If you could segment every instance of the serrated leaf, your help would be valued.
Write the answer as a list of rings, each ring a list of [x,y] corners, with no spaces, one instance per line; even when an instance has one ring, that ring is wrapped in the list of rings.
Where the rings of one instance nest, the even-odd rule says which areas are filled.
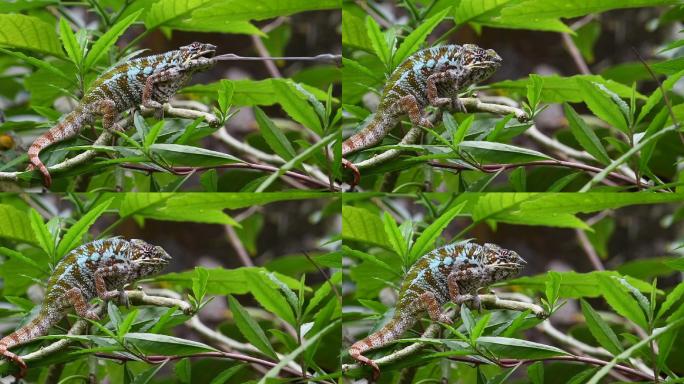
[[[371,16],[367,16],[365,24],[368,37],[375,52],[378,57],[385,66],[388,66],[390,64],[391,56],[390,48],[387,44],[386,40],[378,24]]]
[[[597,116],[601,119],[625,133],[629,133],[627,122],[622,110],[610,95],[606,92],[607,88],[604,87],[600,88],[601,84],[590,82],[583,79],[578,79],[578,85],[584,96],[584,101],[589,109]]]

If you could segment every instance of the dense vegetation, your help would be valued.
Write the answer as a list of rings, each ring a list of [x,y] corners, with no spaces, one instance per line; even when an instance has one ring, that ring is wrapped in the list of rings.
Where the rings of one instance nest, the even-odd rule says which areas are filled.
[[[195,84],[182,89],[161,121],[150,116],[149,111],[121,117],[120,125],[130,129],[116,136],[102,130],[99,121],[92,130],[86,126],[77,140],[66,140],[42,152],[43,161],[56,176],[52,191],[118,190],[141,191],[201,190],[208,191],[263,191],[287,188],[327,189],[338,172],[331,164],[333,156],[328,146],[339,136],[339,101],[333,94],[333,87],[339,88],[339,70],[334,63],[293,61],[255,62],[220,61],[211,71],[195,74]],[[25,172],[27,163],[26,150],[35,137],[56,124],[64,113],[72,110],[96,78],[108,68],[136,57],[170,51],[196,40],[217,45],[217,54],[233,53],[243,56],[309,56],[338,53],[339,39],[334,27],[341,21],[336,1],[266,0],[254,6],[238,1],[219,2],[174,0],[126,0],[88,1],[77,4],[55,0],[21,1],[0,3],[0,175],[0,180],[9,181],[3,189],[41,185],[39,172]]]
[[[346,347],[376,330],[392,316],[397,290],[406,271],[419,257],[438,246],[471,238],[479,244],[489,242],[517,251],[527,262],[522,277],[496,284],[494,297],[485,289],[480,293],[485,310],[479,313],[464,306],[457,308],[453,326],[420,324],[395,343],[364,355],[382,361],[379,383],[428,382],[470,383],[591,383],[621,381],[657,382],[654,375],[676,381],[684,374],[680,362],[684,352],[680,328],[684,323],[681,242],[681,204],[617,209],[635,204],[681,201],[681,197],[670,195],[651,195],[652,199],[634,194],[464,194],[457,197],[431,193],[420,199],[393,197],[352,199],[343,206],[343,252],[346,258],[344,281],[350,283],[343,297],[344,324],[343,335]],[[343,370],[349,378],[370,377],[370,369],[343,364]],[[345,352],[342,363],[353,363]],[[405,348],[413,351],[407,355],[399,351]],[[578,271],[559,271],[558,266]],[[412,349],[422,343],[423,349]]]
[[[490,108],[472,107],[469,114],[434,111],[430,117],[435,129],[411,127],[407,120],[378,146],[349,157],[361,168],[364,188],[390,192],[441,191],[514,191],[673,190],[681,185],[678,161],[684,147],[680,126],[683,108],[680,88],[673,87],[684,74],[684,63],[681,58],[682,40],[677,40],[677,32],[681,29],[682,7],[676,0],[616,0],[594,1],[534,0],[420,1],[407,0],[394,2],[343,3],[343,44],[344,66],[343,102],[347,118],[344,123],[345,136],[351,134],[374,109],[387,78],[401,62],[418,49],[446,43],[473,43],[497,50],[504,63],[493,80],[463,92],[465,98],[476,93]],[[493,106],[505,109],[498,114],[484,113]],[[532,120],[518,119],[526,114]]]

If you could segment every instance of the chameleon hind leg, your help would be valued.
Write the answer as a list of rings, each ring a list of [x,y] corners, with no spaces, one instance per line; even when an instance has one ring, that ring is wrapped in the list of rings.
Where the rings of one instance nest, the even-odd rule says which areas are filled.
[[[426,94],[431,105],[437,107],[449,106],[453,109],[462,112],[466,112],[465,106],[457,96],[453,97],[440,97],[438,91],[437,84],[442,83],[446,83],[450,84],[450,88],[456,89],[460,89],[459,79],[463,76],[452,70],[447,70],[449,71],[435,73],[429,76],[427,80]]]
[[[28,367],[25,362],[21,357],[14,353],[7,350],[7,349],[4,345],[0,345],[0,355],[10,360],[19,366],[19,372],[14,376],[19,379],[25,377],[27,372]]]
[[[453,320],[442,311],[441,307],[434,294],[434,293],[428,291],[423,293],[419,297],[420,301],[422,305],[428,313],[432,321],[437,321],[449,324],[453,324]]]
[[[95,311],[89,307],[88,303],[85,298],[81,289],[75,287],[66,291],[66,298],[69,303],[73,306],[77,314],[81,317],[92,320],[97,321],[99,320],[99,317]]]

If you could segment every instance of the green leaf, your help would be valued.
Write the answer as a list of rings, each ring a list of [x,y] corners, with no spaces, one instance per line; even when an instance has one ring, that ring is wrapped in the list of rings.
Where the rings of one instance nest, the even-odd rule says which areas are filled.
[[[131,329],[134,322],[137,317],[138,313],[138,309],[133,309],[126,317],[123,321],[121,321],[118,327],[118,335],[121,336],[126,335]]]
[[[454,146],[458,145],[462,143],[468,131],[474,120],[474,115],[472,114],[467,117],[459,124],[455,134],[454,134],[452,142]],[[453,116],[452,118],[450,114],[446,113],[444,115],[445,126],[448,121],[453,121]]]
[[[635,298],[631,296],[621,284],[612,277],[603,276],[599,276],[598,279],[600,291],[608,304],[619,314],[626,318],[631,320],[643,329],[647,329],[648,325],[644,313]]]
[[[55,240],[45,224],[42,218],[38,212],[34,209],[30,209],[29,218],[31,227],[34,233],[37,240],[38,245],[43,249],[48,256],[53,257],[55,250]]]
[[[395,52],[393,60],[394,67],[398,66],[412,54],[425,42],[427,37],[432,31],[444,18],[451,10],[451,8],[447,8],[435,15],[425,20],[412,32],[407,36]]]
[[[165,365],[166,365],[167,361],[164,361],[160,364],[158,364],[136,375],[134,379],[130,384],[146,384],[150,382]]]
[[[528,341],[520,339],[501,337],[484,336],[479,338],[477,344],[488,349],[500,358],[540,359],[557,356],[567,355],[567,352],[552,346]]]
[[[309,103],[307,98],[296,86],[292,81],[275,81],[273,87],[278,101],[287,114],[294,120],[313,131],[319,135],[323,134],[320,120],[318,115]]]
[[[409,255],[409,265],[412,265],[417,259],[425,254],[433,248],[435,242],[440,236],[442,232],[456,217],[463,209],[467,203],[465,201],[451,208],[431,223],[421,234],[416,240],[411,249]]]
[[[265,334],[258,324],[232,295],[228,295],[228,299],[229,305],[236,324],[240,332],[249,342],[266,355],[276,360],[278,359],[277,355]]]
[[[384,212],[382,221],[386,237],[394,250],[406,263],[406,256],[408,252],[408,242],[404,238],[397,224],[392,215],[387,212]]]
[[[386,39],[377,23],[371,16],[367,16],[365,23],[368,37],[373,48],[376,54],[383,64],[388,67],[391,62],[391,55],[390,48],[387,43]]]
[[[543,86],[544,78],[536,74],[530,74],[529,78],[531,82],[527,84],[527,97],[529,105],[533,111],[535,110],[540,101],[541,93]]]
[[[110,205],[114,199],[113,197],[108,199],[91,209],[67,230],[60,242],[57,248],[57,257],[60,259],[73,249],[81,245],[82,239],[92,225]]]
[[[584,96],[584,100],[589,109],[598,117],[625,133],[629,133],[629,129],[624,115],[621,109],[609,93],[607,89],[600,84],[590,82],[579,78],[578,85]]]
[[[206,294],[207,290],[208,279],[209,277],[208,272],[205,268],[201,267],[195,267],[195,275],[192,280],[192,287],[193,295],[199,304],[202,301]]]
[[[156,143],[149,146],[151,151],[162,156],[167,162],[174,166],[212,166],[241,162],[243,161],[231,155],[224,153],[193,146],[177,144]]]
[[[367,33],[364,21],[365,13],[357,6],[352,3],[342,3],[342,45],[347,46],[356,47],[372,53],[373,48]]]
[[[166,335],[145,333],[129,333],[123,338],[128,342],[134,345],[143,353],[151,355],[159,355],[170,356],[177,355],[181,356],[190,355],[203,352],[217,352],[216,349],[208,345],[198,342]]]
[[[259,193],[265,190],[278,178],[293,168],[298,166],[305,160],[314,155],[314,153],[338,138],[340,133],[336,132],[333,132],[305,150],[280,167],[278,171],[273,173],[261,183],[255,192]]]
[[[259,107],[254,107],[255,118],[260,128],[262,136],[271,149],[278,155],[285,160],[288,161],[292,159],[296,156],[296,152],[285,135]]]
[[[632,88],[612,80],[608,80],[598,75],[577,75],[568,77],[564,77],[556,75],[542,76],[543,81],[543,86],[540,96],[541,101],[549,103],[577,103],[584,102],[585,97],[578,83],[581,80],[602,84],[608,89],[623,98],[629,98],[632,94]],[[528,84],[532,81],[527,78],[516,80],[507,80],[488,85],[490,87],[496,89],[508,90],[522,95],[526,92]],[[636,97],[643,100],[647,98],[643,95],[637,92]]]
[[[582,119],[569,104],[564,103],[563,106],[571,131],[573,135],[583,148],[597,160],[603,164],[609,164],[611,161],[604,147],[595,133]]]
[[[657,313],[656,319],[660,318],[668,312],[684,295],[684,283],[680,283],[668,294],[665,300],[661,305]]]
[[[92,68],[108,51],[116,42],[119,37],[123,34],[128,27],[134,23],[143,10],[141,9],[121,20],[107,30],[93,45],[85,59],[84,66],[85,70]]]
[[[246,364],[241,364],[227,369],[214,378],[212,380],[209,384],[223,384],[227,383],[229,379],[242,369],[246,367]]]
[[[50,273],[45,267],[42,267],[32,259],[25,256],[20,252],[15,251],[4,247],[0,247],[0,254],[8,258],[12,258],[23,262],[31,266],[44,273]]]
[[[58,76],[64,80],[68,82],[73,82],[74,80],[72,77],[68,76],[61,70],[57,67],[46,61],[35,58],[24,54],[20,52],[11,51],[0,47],[0,52],[4,53],[11,56],[15,57],[28,63],[38,68],[51,73]],[[27,89],[29,88],[27,85]]]
[[[342,208],[342,239],[367,243],[380,246],[387,249],[392,249],[391,245],[388,241],[384,231],[384,226],[381,220],[366,209],[345,205]]]
[[[261,20],[294,14],[307,11],[334,9],[339,10],[341,3],[337,0],[320,0],[316,1],[304,0],[264,0],[257,2],[247,2],[240,0],[223,0],[218,2],[214,1],[209,2],[206,6],[199,8],[193,13],[193,17],[204,17],[207,21],[214,20],[217,22],[222,22],[226,20]],[[186,1],[176,0],[180,3],[184,3]]]
[[[309,337],[294,350],[280,360],[277,365],[270,370],[260,379],[259,384],[265,384],[270,382],[269,379],[277,377],[277,376],[281,369],[291,362],[295,360],[296,357],[304,351],[308,349],[310,345],[314,343],[321,337],[325,335],[334,328],[339,326],[340,321],[338,318],[319,332]]]
[[[245,277],[249,291],[259,303],[262,307],[292,325],[297,324],[291,307],[278,289],[274,287],[274,283],[269,280],[264,274],[256,271],[246,271]]]
[[[580,302],[583,314],[588,327],[591,333],[598,342],[603,347],[614,355],[616,355],[623,351],[623,349],[615,333],[601,317],[591,306],[590,304],[583,299],[580,299]]]
[[[543,362],[538,361],[528,366],[527,373],[531,383],[534,384],[544,384],[544,367]]]
[[[36,236],[33,231],[30,223],[25,213],[19,210],[12,205],[0,204],[0,238],[4,238],[12,240],[20,241],[32,244],[36,244]]]
[[[661,89],[662,87],[662,91],[667,92],[675,85],[684,74],[684,70],[682,70],[670,76],[666,80],[662,82],[662,86],[657,88],[648,98],[646,102],[640,111],[637,119],[637,123],[641,122],[649,113],[661,100],[663,96]]]
[[[535,0],[525,0],[517,3],[509,7],[505,7],[502,12],[502,15],[512,16],[526,18],[550,18],[555,17],[572,18],[589,14],[603,12],[614,9],[618,9],[644,7],[654,7],[660,5],[676,4],[677,0],[596,0],[578,1],[552,0],[539,1]]]
[[[153,3],[150,7],[145,16],[145,25],[148,29],[152,29],[170,22],[189,17],[193,11],[212,2],[211,0],[160,0]]]
[[[480,141],[464,141],[459,144],[459,148],[468,153],[479,161],[486,163],[521,163],[538,160],[547,160],[552,158],[542,153],[529,149],[496,142]]]
[[[231,104],[234,91],[234,85],[232,81],[224,79],[219,81],[221,89],[218,93],[218,103],[222,113],[226,113]]]
[[[397,277],[400,277],[400,270],[398,266],[393,268],[385,262],[376,256],[361,251],[355,250],[350,248],[343,244],[342,248],[343,252],[351,257],[353,257],[372,264],[376,267],[388,271]]]
[[[205,268],[208,273],[207,285],[206,289],[208,295],[225,295],[232,294],[236,295],[249,293],[247,274],[265,271],[265,269],[256,267],[243,267],[234,269],[212,268]],[[195,274],[195,270],[185,271],[186,272],[170,273],[156,276],[153,281],[166,282],[186,288],[191,290]],[[299,281],[284,275],[276,273],[279,279],[287,284],[290,288],[297,288],[299,285]]]
[[[175,364],[174,371],[176,376],[180,382],[185,383],[191,383],[191,363],[189,358],[184,358]]]
[[[68,56],[78,68],[80,64],[82,59],[82,49],[78,43],[75,35],[71,29],[68,23],[65,18],[60,18],[59,26],[60,32],[60,37],[65,50],[66,50]]]
[[[54,27],[38,18],[21,14],[0,14],[0,45],[44,53],[59,57],[64,57],[63,52]]]
[[[561,275],[554,271],[548,271],[547,274],[548,278],[545,284],[545,289],[546,299],[550,306],[554,306],[558,299],[561,281]]]

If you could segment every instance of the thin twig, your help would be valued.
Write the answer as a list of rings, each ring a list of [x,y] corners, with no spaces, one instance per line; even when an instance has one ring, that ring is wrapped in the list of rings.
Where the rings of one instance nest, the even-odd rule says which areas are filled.
[[[598,255],[588,238],[585,232],[580,229],[575,229],[576,235],[584,252],[589,260],[593,266],[595,270],[601,271],[606,270]]]
[[[567,33],[562,33],[561,36],[562,36],[563,44],[575,63],[580,73],[586,75],[590,75],[591,73],[581,53],[569,34]]]
[[[240,260],[244,266],[253,268],[254,264],[241,241],[237,235],[232,225],[224,225],[225,232],[230,244],[236,252]]]
[[[581,163],[577,163],[568,161],[554,160],[539,160],[522,163],[513,163],[489,164],[477,166],[477,169],[483,172],[494,173],[507,169],[520,167],[537,166],[551,166],[571,168],[594,173],[602,172],[601,168],[595,167]],[[473,168],[464,165],[453,163],[440,163],[435,161],[431,161],[427,163],[434,167],[445,168],[460,170],[472,170]],[[632,185],[635,181],[628,177],[612,171],[608,176],[615,179]]]
[[[250,169],[267,172],[278,172],[279,168],[268,165],[249,163],[239,163],[225,164],[213,166],[191,167],[186,166],[172,167],[161,169],[157,167],[150,166],[143,164],[123,163],[119,165],[123,168],[139,170],[152,173],[153,172],[160,172],[169,171],[176,175],[186,175],[197,172],[200,172],[212,169]],[[291,171],[287,171],[283,175],[291,178],[305,182],[316,187],[327,189],[329,188],[328,183],[322,182],[314,178]],[[336,187],[338,191],[340,189]]]
[[[264,64],[271,76],[275,78],[281,78],[282,76],[280,72],[275,64],[270,58],[270,54],[259,36],[255,35],[251,35],[252,41]]]

